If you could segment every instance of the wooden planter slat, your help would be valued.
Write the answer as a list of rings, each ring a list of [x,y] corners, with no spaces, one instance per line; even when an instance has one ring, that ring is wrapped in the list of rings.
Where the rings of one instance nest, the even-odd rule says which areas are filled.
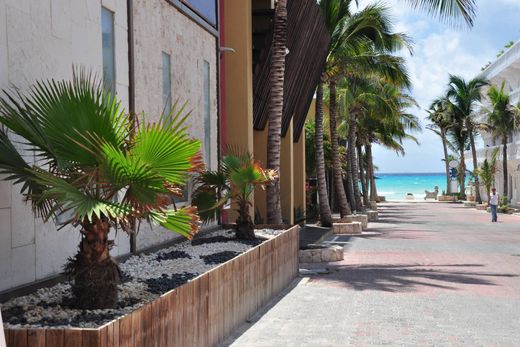
[[[298,263],[299,227],[295,226],[282,234],[253,248],[233,259],[216,267],[208,272],[146,304],[131,313],[117,319],[97,329],[5,329],[7,347],[84,347],[199,346],[203,347],[216,345],[223,341],[235,328],[249,318],[290,283],[298,273]]]
[[[46,340],[46,347],[50,347],[52,346],[59,347],[63,347],[64,345],[64,330],[62,329],[47,329],[45,338]]]
[[[41,347],[45,347],[45,330],[41,329],[29,329],[27,333],[27,344],[28,346]]]

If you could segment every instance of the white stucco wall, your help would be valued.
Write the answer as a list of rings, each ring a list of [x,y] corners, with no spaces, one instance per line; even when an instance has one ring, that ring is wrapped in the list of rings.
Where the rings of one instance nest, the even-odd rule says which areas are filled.
[[[126,0],[0,0],[0,88],[15,87],[24,90],[38,79],[71,79],[73,65],[88,68],[102,76],[101,5],[115,12],[116,91],[124,107],[128,109],[128,61]],[[162,104],[161,51],[169,52],[172,57],[172,89],[174,95],[189,102],[189,108],[193,111],[190,119],[191,135],[203,139],[202,116],[202,60],[210,62],[212,83],[211,100],[214,129],[217,123],[215,38],[164,1],[157,0],[135,1],[136,51],[136,75],[137,109],[158,117]],[[66,259],[75,253],[80,237],[78,231],[70,227],[58,231],[53,223],[44,224],[40,219],[34,219],[31,210],[22,200],[18,187],[0,180],[0,292],[60,273]],[[145,224],[138,239],[140,248],[160,243],[172,238],[172,233],[157,229],[151,232]],[[112,251],[113,256],[129,253],[129,242],[127,234],[111,232],[117,244]],[[213,163],[216,163],[217,134],[215,129],[212,134]]]

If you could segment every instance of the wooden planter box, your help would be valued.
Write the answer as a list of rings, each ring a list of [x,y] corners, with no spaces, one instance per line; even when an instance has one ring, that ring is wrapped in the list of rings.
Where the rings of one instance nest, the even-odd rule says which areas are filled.
[[[294,226],[278,236],[255,247],[233,259],[220,265],[206,273],[146,304],[130,314],[121,317],[97,329],[82,329],[78,328],[60,329],[45,328],[31,329],[5,329],[6,337],[8,347],[37,346],[68,347],[77,347],[170,346],[214,346],[221,342],[236,328],[288,285],[298,275],[299,226]]]

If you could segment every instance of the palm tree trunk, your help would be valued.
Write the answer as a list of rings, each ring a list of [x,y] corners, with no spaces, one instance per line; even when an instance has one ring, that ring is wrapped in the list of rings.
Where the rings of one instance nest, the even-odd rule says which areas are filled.
[[[331,147],[333,167],[333,177],[336,197],[339,207],[341,217],[351,214],[344,187],[343,182],[341,162],[340,160],[338,138],[336,124],[337,103],[336,102],[336,81],[332,78],[329,82],[329,119],[330,129]]]
[[[365,149],[368,161],[368,174],[370,182],[370,201],[377,201],[378,197],[375,179],[374,167],[373,162],[372,151],[372,147],[371,143],[370,143],[366,145]]]
[[[82,224],[82,238],[80,242],[78,252],[74,258],[70,259],[65,268],[65,273],[74,281],[71,287],[74,298],[74,303],[75,307],[83,309],[97,309],[114,308],[118,300],[118,290],[117,286],[120,280],[120,270],[118,265],[110,255],[109,251],[113,242],[108,240],[108,234],[110,229],[110,225],[107,218],[102,217],[101,219],[96,218],[92,221],[85,220]]]
[[[508,182],[508,178],[507,157],[507,136],[504,136],[503,139],[503,178],[504,182],[503,183],[503,187],[504,191],[503,192],[503,196],[507,198],[507,201],[509,201]]]
[[[465,183],[466,167],[465,162],[464,149],[461,149],[460,154],[460,160],[461,158],[460,167],[459,179],[460,181],[460,190],[459,194],[461,199],[465,199]]]
[[[356,147],[357,119],[355,112],[351,112],[349,120],[349,127],[348,138],[349,142],[348,147],[348,161],[352,176],[352,184],[355,202],[355,210],[359,211],[362,209],[361,196],[359,188],[358,166],[357,164]]]
[[[280,173],[281,132],[284,97],[283,91],[284,85],[285,57],[286,53],[287,9],[287,0],[279,0],[276,6],[274,20],[274,29],[270,80],[271,90],[269,104],[269,115],[267,153],[267,167]],[[280,196],[280,175],[279,175],[272,183],[267,186],[267,224],[282,224]]]
[[[345,188],[347,195],[351,211],[356,209],[355,203],[354,192],[353,194],[352,174],[350,168],[350,166],[347,162],[347,168],[346,179],[344,182],[346,188]]]
[[[323,143],[323,80],[317,85],[316,97],[315,134],[316,156],[316,168],[318,191],[320,215],[320,221],[322,226],[328,227],[332,226],[332,216],[329,203],[327,189],[326,174]]]
[[[445,131],[442,127],[441,129],[441,136],[443,147],[445,165],[446,181],[447,186],[446,191],[448,194],[451,193],[451,189],[450,170],[449,166],[448,157],[447,143]]]
[[[256,239],[254,231],[254,225],[252,221],[249,212],[249,208],[250,206],[246,200],[239,202],[239,215],[236,221],[236,230],[235,234],[237,239],[248,240],[252,240]]]
[[[477,156],[475,145],[473,130],[469,132],[470,143],[472,155],[473,164],[473,168],[475,171],[478,167]],[[476,202],[480,204],[482,203],[482,201],[480,193],[480,184],[479,180],[478,175],[474,175],[475,183],[475,191],[476,189],[475,198]]]
[[[363,205],[365,206],[369,206],[369,200],[367,186],[366,174],[365,173],[363,156],[361,143],[358,142],[357,147],[357,151],[359,167],[359,171],[362,190],[363,198]]]

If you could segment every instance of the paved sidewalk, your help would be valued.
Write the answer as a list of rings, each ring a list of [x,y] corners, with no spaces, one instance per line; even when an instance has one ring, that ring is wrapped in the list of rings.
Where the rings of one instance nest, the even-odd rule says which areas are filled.
[[[290,288],[257,317],[252,324],[244,324],[224,345],[239,346],[508,346],[520,346],[520,216],[499,215],[499,223],[491,223],[489,214],[454,204],[428,203],[389,203],[380,205],[381,222],[369,225],[376,235],[365,237],[332,237],[330,241],[343,243],[345,247],[345,261],[318,265],[332,268],[332,274],[297,279]]]

